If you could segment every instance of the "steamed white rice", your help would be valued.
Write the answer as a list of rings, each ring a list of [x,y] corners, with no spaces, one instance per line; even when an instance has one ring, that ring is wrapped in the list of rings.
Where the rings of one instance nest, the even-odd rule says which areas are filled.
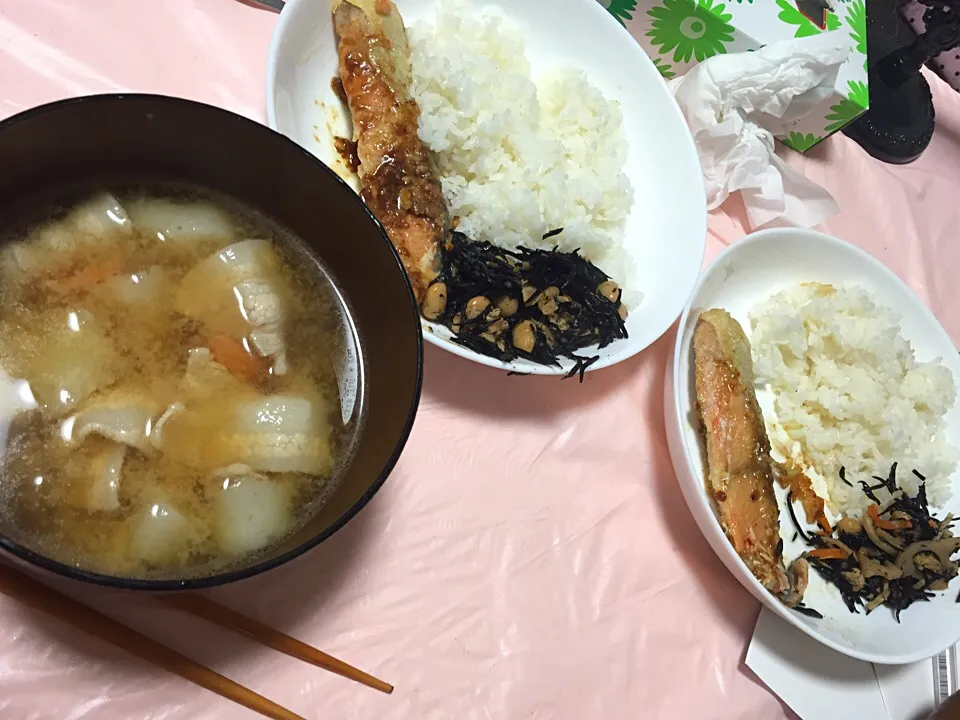
[[[876,476],[886,477],[893,462],[899,462],[897,475],[901,486],[912,496],[919,490],[915,469],[926,476],[928,497],[933,505],[941,505],[950,497],[950,478],[957,466],[960,453],[946,441],[944,415],[954,405],[956,390],[953,375],[939,360],[917,363],[911,345],[901,334],[897,314],[877,304],[863,288],[806,284],[781,292],[753,310],[750,316],[757,383],[768,384],[775,396],[775,421],[770,433],[771,443],[783,455],[812,466],[825,482],[830,508],[835,512],[859,515],[870,503],[856,482]],[[841,466],[854,487],[848,487],[838,478]],[[881,501],[890,497],[878,491]]]
[[[631,267],[620,247],[625,223],[632,205],[633,191],[623,169],[628,149],[621,130],[621,113],[617,103],[606,100],[580,70],[560,69],[532,80],[523,36],[513,22],[489,13],[479,13],[457,0],[440,2],[435,24],[416,23],[409,31],[413,75],[412,92],[421,109],[420,137],[434,151],[451,216],[460,217],[459,230],[475,241],[488,241],[508,249],[522,246],[569,251],[582,247],[583,254],[630,290]],[[565,231],[545,241],[542,235],[561,226]]]

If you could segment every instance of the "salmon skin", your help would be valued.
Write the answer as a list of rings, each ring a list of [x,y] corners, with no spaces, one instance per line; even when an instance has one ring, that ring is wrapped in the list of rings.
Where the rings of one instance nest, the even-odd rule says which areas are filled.
[[[693,341],[696,405],[706,448],[707,470],[707,487],[723,529],[737,553],[760,583],[787,604],[793,606],[799,603],[806,584],[806,560],[795,563],[789,575],[784,565],[779,527],[779,509],[774,490],[775,479],[763,417],[753,387],[754,376],[749,342],[738,322],[725,311],[714,309],[701,314],[695,326]]]
[[[410,94],[410,70],[408,41],[402,19],[394,3],[383,0],[334,0],[332,7],[335,30],[337,34],[340,77],[352,117],[361,185],[361,197],[383,226],[400,255],[418,301],[422,303],[427,287],[438,278],[440,270],[440,249],[449,229],[449,216],[429,150],[418,136],[419,107]]]

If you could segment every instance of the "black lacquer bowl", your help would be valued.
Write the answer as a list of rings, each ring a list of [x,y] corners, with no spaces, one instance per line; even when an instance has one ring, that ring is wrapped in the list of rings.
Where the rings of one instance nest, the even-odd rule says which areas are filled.
[[[422,380],[422,341],[416,304],[398,255],[383,230],[358,197],[335,173],[293,142],[262,125],[221,109],[182,99],[149,95],[120,94],[80,97],[32,109],[0,122],[0,214],[8,215],[31,196],[71,185],[114,182],[131,177],[193,184],[229,195],[280,223],[302,240],[326,267],[348,306],[359,342],[362,381],[361,424],[355,452],[333,495],[301,530],[266,555],[222,573],[201,576],[130,579],[87,572],[56,562],[12,540],[0,525],[0,554],[16,562],[89,582],[121,588],[156,591],[201,589],[249,577],[284,563],[323,542],[359,512],[382,485],[398,459],[411,430],[419,400]]]

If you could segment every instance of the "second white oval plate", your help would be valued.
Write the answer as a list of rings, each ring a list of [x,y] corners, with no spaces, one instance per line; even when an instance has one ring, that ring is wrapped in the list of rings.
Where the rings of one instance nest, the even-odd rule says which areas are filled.
[[[625,172],[634,187],[634,203],[622,241],[636,268],[630,288],[644,295],[639,307],[631,308],[626,326],[630,337],[599,350],[585,349],[582,354],[600,356],[591,371],[618,363],[645,349],[671,326],[687,303],[703,262],[706,234],[706,205],[701,172],[692,137],[659,72],[632,38],[596,0],[493,0],[478,3],[478,7],[495,7],[521,27],[534,74],[553,67],[570,66],[581,68],[608,99],[619,101],[623,116],[623,134],[630,147]],[[352,137],[347,112],[331,88],[331,81],[338,71],[337,50],[328,0],[289,0],[275,28],[269,54],[266,103],[269,126],[296,141],[346,178],[350,176],[333,144],[333,135]],[[565,374],[572,364],[554,368],[522,360],[507,364],[474,352],[454,342],[447,328],[424,321],[424,339],[460,356],[490,366],[530,374]],[[437,0],[397,0],[397,5],[407,26],[419,21],[434,22]]]
[[[917,603],[904,611],[898,624],[890,610],[882,606],[869,615],[849,613],[837,590],[812,570],[804,604],[822,613],[824,619],[812,619],[784,606],[760,585],[729,543],[717,519],[705,484],[702,442],[698,425],[693,387],[692,336],[697,316],[706,309],[723,308],[736,318],[750,336],[749,312],[753,307],[779,291],[809,281],[841,286],[859,285],[872,294],[876,303],[892,309],[901,317],[901,334],[911,343],[919,362],[940,358],[960,385],[960,357],[952,341],[931,312],[894,273],[868,254],[839,239],[816,232],[793,229],[760,231],[739,241],[722,252],[705,271],[681,319],[672,360],[668,363],[665,390],[665,414],[669,449],[684,497],[703,534],[726,566],[751,593],[783,619],[829,647],[856,658],[884,664],[904,664],[931,657],[960,640],[960,609],[956,602],[960,581],[951,582],[949,589],[927,603]],[[780,523],[785,559],[792,560],[806,549],[799,540],[792,541],[793,525],[782,498]],[[952,477],[953,498],[945,507],[932,510],[937,517],[960,513],[960,473]],[[947,438],[955,446],[960,440],[960,403],[955,403],[947,416]],[[768,425],[773,407],[771,394],[767,391],[756,392]]]

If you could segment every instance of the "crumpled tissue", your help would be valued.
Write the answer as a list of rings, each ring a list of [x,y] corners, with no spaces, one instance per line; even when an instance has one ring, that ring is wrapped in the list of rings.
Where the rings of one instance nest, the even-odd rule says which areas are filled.
[[[709,210],[719,207],[733,191],[741,190],[751,227],[792,225],[812,228],[840,209],[829,193],[791,168],[775,152],[774,135],[780,135],[831,93],[839,69],[852,50],[848,34],[834,31],[803,38],[780,41],[754,51],[712,56],[669,84],[694,136],[704,176]]]

